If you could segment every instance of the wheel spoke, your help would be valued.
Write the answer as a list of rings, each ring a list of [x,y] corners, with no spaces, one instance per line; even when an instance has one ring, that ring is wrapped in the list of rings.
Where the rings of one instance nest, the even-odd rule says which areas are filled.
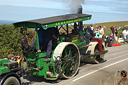
[[[75,55],[71,57],[74,59],[77,57],[77,54],[76,53]]]
[[[68,53],[68,55],[69,57],[72,53],[71,48]]]
[[[62,58],[62,61],[65,61],[66,59],[67,58]]]
[[[62,69],[64,69],[64,68],[66,64],[67,63],[63,63],[62,65]]]
[[[64,51],[65,55],[69,54],[66,52],[68,52],[66,48]]]

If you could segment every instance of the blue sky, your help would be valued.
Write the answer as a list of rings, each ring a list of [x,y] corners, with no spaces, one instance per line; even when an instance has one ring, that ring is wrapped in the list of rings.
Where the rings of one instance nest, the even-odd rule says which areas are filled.
[[[83,13],[87,14],[91,14],[92,15],[92,19],[89,21],[85,21],[88,23],[98,23],[103,22],[120,21],[128,21],[128,16],[127,18],[128,12],[128,1],[126,0],[85,0],[86,1],[79,3],[75,1],[80,1],[78,0],[73,0],[72,5],[70,3],[72,1],[70,0],[0,0],[0,20],[20,21],[35,19],[41,18],[54,16],[67,14],[69,13],[73,13],[70,9],[71,6],[73,6],[77,4],[81,4],[83,8]],[[82,1],[84,1],[83,0],[79,0]],[[69,5],[69,3],[70,4],[70,8]]]

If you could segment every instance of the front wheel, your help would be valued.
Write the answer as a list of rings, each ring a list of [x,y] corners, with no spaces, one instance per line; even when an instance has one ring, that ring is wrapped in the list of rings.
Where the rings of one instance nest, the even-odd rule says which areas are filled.
[[[94,58],[94,63],[99,64],[97,63],[102,63],[104,60],[104,54],[99,54],[101,55],[95,55]],[[94,53],[98,53],[99,51],[98,46],[96,46],[94,52]],[[103,50],[104,50],[103,46],[102,49]]]
[[[4,81],[3,85],[20,85],[20,84],[19,80],[15,77],[9,77]]]

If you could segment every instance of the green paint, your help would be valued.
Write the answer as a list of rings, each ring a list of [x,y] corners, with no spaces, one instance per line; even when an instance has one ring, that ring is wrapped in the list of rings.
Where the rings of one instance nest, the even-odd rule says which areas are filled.
[[[8,67],[6,66],[4,66],[4,64],[10,62],[8,59],[0,59],[0,74],[1,74],[9,72]]]
[[[59,26],[73,23],[78,22],[85,21],[86,20],[90,20],[92,18],[90,17],[85,17],[83,18],[79,18],[66,21],[58,22],[47,24],[47,27],[46,26],[46,24],[41,26],[44,28],[48,28],[51,27]]]

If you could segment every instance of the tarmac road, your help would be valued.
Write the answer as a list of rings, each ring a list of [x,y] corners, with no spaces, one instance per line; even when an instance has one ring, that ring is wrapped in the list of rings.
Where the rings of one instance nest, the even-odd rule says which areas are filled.
[[[108,52],[105,56],[106,62],[99,64],[81,64],[81,66],[80,66],[78,74],[74,77],[70,79],[61,80],[55,81],[48,81],[42,78],[43,77],[38,77],[26,76],[23,78],[21,78],[22,82],[22,85],[100,85],[100,81],[103,80],[103,81],[107,79],[109,77],[113,75],[114,75],[114,73],[124,69],[128,71],[128,45],[124,45],[116,47],[110,47],[105,49],[109,51]]]

